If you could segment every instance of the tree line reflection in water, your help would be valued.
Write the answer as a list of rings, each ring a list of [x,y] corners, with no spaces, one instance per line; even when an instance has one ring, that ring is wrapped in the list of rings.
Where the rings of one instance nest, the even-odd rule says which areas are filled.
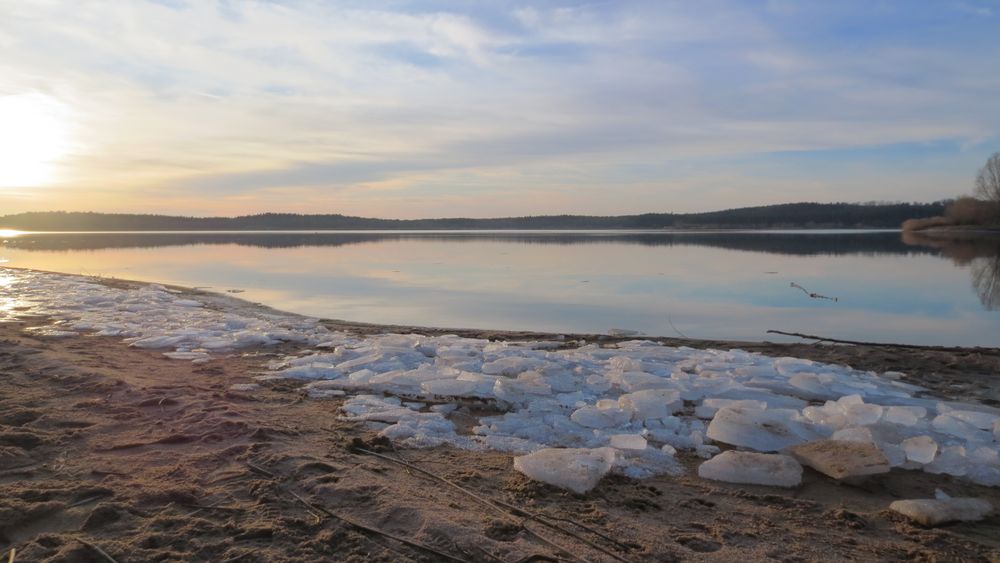
[[[881,256],[922,254],[941,256],[970,271],[972,285],[985,309],[1000,310],[1000,234],[965,233],[873,232],[827,231],[795,231],[637,232],[593,231],[568,232],[550,231],[502,231],[484,232],[462,231],[382,231],[378,232],[169,232],[147,233],[28,233],[3,239],[3,245],[12,249],[49,252],[200,245],[237,245],[263,248],[330,247],[400,241],[428,241],[457,243],[490,241],[537,245],[577,245],[624,244],[648,246],[699,246],[731,250],[797,256],[833,256],[852,255]]]
[[[972,284],[982,305],[989,310],[1000,310],[1000,235],[985,236],[978,234],[948,234],[938,233],[930,235],[918,233],[904,232],[902,238],[906,244],[938,250],[941,255],[950,259],[958,266],[969,267]]]

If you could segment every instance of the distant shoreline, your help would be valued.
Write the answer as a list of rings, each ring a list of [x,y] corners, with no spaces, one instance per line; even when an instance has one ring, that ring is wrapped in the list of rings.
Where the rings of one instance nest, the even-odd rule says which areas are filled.
[[[934,235],[968,235],[972,236],[981,235],[1000,235],[1000,225],[994,226],[962,225],[955,225],[951,226],[945,226],[931,227],[923,229],[908,230],[907,232]]]
[[[900,228],[871,227],[861,226],[849,227],[835,226],[765,226],[700,227],[626,228],[491,228],[470,229],[454,228],[449,229],[419,228],[300,229],[224,229],[190,230],[175,229],[167,230],[13,230],[5,231],[0,229],[0,239],[24,235],[59,234],[238,234],[354,234],[362,233],[367,234],[392,233],[407,234],[465,233],[469,234],[488,233],[557,233],[561,234],[586,233],[631,233],[654,234],[735,233],[745,232],[764,233],[812,233],[831,232],[854,233],[877,232],[883,233],[894,232],[902,232]]]
[[[944,213],[946,201],[931,203],[860,204],[856,203],[792,203],[696,213],[646,213],[627,215],[547,215],[483,218],[460,217],[411,219],[388,219],[330,214],[265,213],[232,217],[193,217],[141,214],[121,214],[82,212],[28,212],[0,217],[0,230],[41,231],[256,231],[369,230],[519,230],[694,229],[896,229],[909,217],[939,215]]]

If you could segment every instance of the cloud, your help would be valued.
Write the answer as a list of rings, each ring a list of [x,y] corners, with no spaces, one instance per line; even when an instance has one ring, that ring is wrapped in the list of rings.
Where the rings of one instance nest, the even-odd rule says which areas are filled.
[[[73,110],[74,149],[62,158],[58,180],[46,193],[66,194],[66,205],[148,207],[184,212],[195,194],[218,199],[217,207],[251,212],[278,206],[339,212],[348,200],[354,212],[380,215],[386,208],[445,216],[460,198],[464,214],[491,215],[505,188],[522,200],[504,205],[513,212],[531,213],[539,202],[557,202],[586,213],[640,195],[633,209],[711,208],[741,183],[771,199],[810,199],[790,186],[810,180],[809,170],[790,165],[768,178],[714,174],[720,165],[737,172],[754,159],[805,151],[850,160],[836,150],[859,149],[875,155],[891,146],[949,142],[974,155],[948,154],[950,171],[988,152],[983,142],[1000,137],[1000,81],[991,64],[1000,57],[1000,42],[986,18],[970,19],[959,2],[932,7],[888,3],[873,11],[831,3],[727,3],[712,9],[686,2],[558,2],[473,4],[450,2],[139,2],[107,4],[0,1],[6,24],[1,32],[0,93],[45,95]],[[824,186],[854,185],[834,167]],[[910,199],[904,187],[879,192],[879,199]],[[899,161],[871,169],[874,177],[892,177]],[[284,189],[310,201],[292,203],[272,196]],[[52,208],[42,197],[33,203],[18,198],[15,207]],[[683,184],[669,173],[679,168],[693,170]],[[575,185],[581,200],[565,197]]]

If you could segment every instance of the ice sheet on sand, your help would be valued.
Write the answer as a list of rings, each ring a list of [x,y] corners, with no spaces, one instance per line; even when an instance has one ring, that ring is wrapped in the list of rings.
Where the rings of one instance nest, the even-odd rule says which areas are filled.
[[[714,457],[699,466],[698,475],[703,478],[727,482],[788,487],[795,487],[801,483],[802,466],[789,456],[778,454],[764,454],[731,450]]]
[[[615,434],[610,437],[609,444],[613,448],[621,450],[644,450],[647,446],[647,441],[643,436],[634,434]]]
[[[60,336],[87,334],[118,337],[137,347],[160,349],[172,359],[200,362],[247,347],[297,341],[314,349],[272,362],[271,373],[254,379],[295,378],[309,382],[306,391],[313,398],[350,395],[342,415],[360,420],[409,445],[449,444],[456,447],[526,453],[546,448],[597,448],[618,445],[614,470],[633,476],[677,471],[669,450],[689,450],[706,459],[718,453],[717,442],[766,453],[829,437],[877,448],[891,466],[947,474],[991,486],[1000,484],[1000,410],[983,405],[948,402],[917,395],[924,390],[904,382],[902,374],[881,375],[797,358],[774,358],[738,350],[702,350],[638,340],[564,348],[549,342],[495,342],[452,335],[380,334],[362,336],[330,331],[316,320],[252,307],[225,295],[188,295],[153,285],[132,288],[110,287],[90,278],[0,268],[5,283],[4,296],[20,306],[0,309],[0,322],[22,315],[47,316],[51,321],[38,330]],[[454,417],[461,417],[472,434],[456,432]],[[632,450],[642,438],[649,447]],[[408,404],[390,401],[393,396],[406,398]],[[415,408],[412,400],[433,406]],[[475,417],[483,409],[492,415]]]
[[[736,446],[748,447],[763,452],[779,451],[791,446],[802,443],[821,436],[821,432],[808,422],[800,419],[800,413],[793,410],[781,409],[765,410],[737,407],[724,407],[717,412],[708,427],[707,436],[713,440]]]
[[[330,333],[316,320],[290,314],[265,313],[249,307],[232,312],[206,307],[202,299],[185,298],[156,284],[130,288],[112,287],[87,277],[7,269],[0,273],[11,280],[4,293],[26,305],[22,311],[0,311],[0,321],[25,315],[47,316],[53,320],[49,326],[39,327],[39,333],[64,337],[79,334],[91,334],[123,337],[132,346],[151,349],[174,349],[170,357],[198,362],[206,359],[209,351],[229,351],[252,346],[276,344],[283,341],[318,342],[330,339]]]
[[[891,503],[889,508],[924,526],[934,526],[948,522],[961,521],[975,521],[983,519],[993,511],[991,503],[983,499],[971,498],[943,498],[941,499],[920,499],[902,500]]]
[[[546,448],[527,455],[514,458],[514,468],[531,479],[569,490],[581,494],[588,492],[611,470],[615,460],[615,450],[611,448],[581,449],[555,448]]]
[[[889,472],[891,467],[889,461],[882,451],[874,443],[836,440],[819,440],[789,448],[788,452],[801,463],[836,479],[842,479]]]

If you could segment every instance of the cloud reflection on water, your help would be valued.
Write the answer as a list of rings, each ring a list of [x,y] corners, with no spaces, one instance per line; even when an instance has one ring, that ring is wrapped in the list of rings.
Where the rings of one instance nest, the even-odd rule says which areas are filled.
[[[895,232],[697,233],[639,232],[623,233],[507,232],[391,233],[356,232],[350,233],[255,233],[31,234],[8,240],[0,252],[16,266],[226,289],[244,289],[240,297],[311,315],[377,323],[570,332],[603,332],[613,327],[637,329],[650,334],[675,335],[667,319],[691,337],[761,340],[769,328],[822,334],[839,338],[920,343],[998,345],[1000,318],[969,289],[969,272],[987,263],[988,251],[951,245],[917,244]],[[813,300],[788,287],[791,280],[822,294],[840,296],[838,303]],[[997,268],[983,266],[991,279],[995,279]]]

